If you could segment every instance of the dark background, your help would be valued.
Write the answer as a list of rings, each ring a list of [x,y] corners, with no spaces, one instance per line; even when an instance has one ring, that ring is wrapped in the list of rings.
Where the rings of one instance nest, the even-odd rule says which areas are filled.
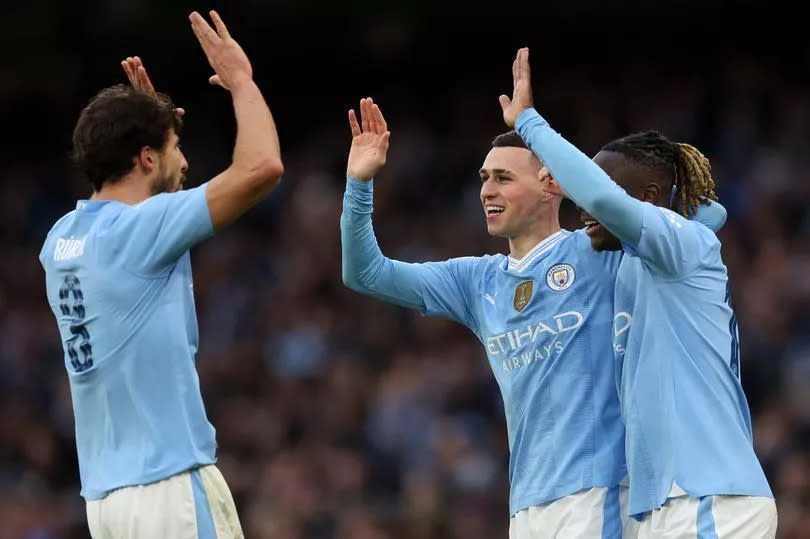
[[[228,93],[206,83],[211,71],[187,23],[189,10],[216,7],[252,61],[255,77],[277,120],[286,172],[280,187],[236,225],[192,250],[201,340],[198,366],[209,417],[218,430],[220,465],[233,491],[248,538],[506,538],[508,449],[500,397],[479,343],[466,329],[365,298],[342,287],[338,225],[349,137],[345,110],[370,95],[384,108],[392,133],[389,163],[376,180],[375,223],[381,245],[388,257],[417,261],[507,251],[506,242],[487,237],[479,201],[477,173],[493,136],[505,130],[496,97],[511,90],[510,64],[518,46],[530,46],[536,106],[555,128],[591,155],[613,137],[655,127],[674,139],[695,144],[710,158],[730,220],[720,233],[740,324],[743,381],[752,411],[756,448],[778,500],[781,538],[810,537],[810,187],[810,47],[796,12],[777,4],[748,2],[548,2],[471,5],[419,2],[214,2],[204,4],[112,0],[91,2],[4,2],[0,35],[0,116],[4,125],[0,165],[0,537],[39,539],[88,537],[79,489],[70,400],[56,328],[46,302],[37,254],[48,227],[90,191],[67,162],[72,128],[82,107],[101,87],[125,81],[118,61],[129,55],[141,55],[156,86],[188,110],[182,140],[194,186],[228,166],[235,130]],[[565,204],[562,218],[569,229],[579,226],[571,204]]]

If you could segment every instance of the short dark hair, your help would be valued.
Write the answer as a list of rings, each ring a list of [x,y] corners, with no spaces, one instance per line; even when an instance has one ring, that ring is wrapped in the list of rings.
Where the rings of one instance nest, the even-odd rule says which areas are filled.
[[[544,166],[543,161],[535,154],[531,151],[522,138],[514,129],[498,135],[492,140],[491,144],[492,148],[501,147],[513,147],[525,149],[530,151],[531,157],[540,167]]]
[[[709,204],[711,200],[717,200],[710,162],[699,150],[690,144],[673,142],[658,131],[651,130],[632,134],[611,141],[601,150],[621,153],[627,159],[650,170],[666,183],[662,186],[667,194],[674,184],[677,188],[677,193],[671,204],[671,209],[686,217],[693,216],[700,204]]]
[[[159,150],[164,147],[172,130],[179,135],[183,123],[168,95],[162,94],[150,95],[125,85],[119,84],[100,91],[82,111],[74,129],[72,159],[77,166],[86,176],[95,191],[99,191],[104,183],[116,181],[132,169],[132,160],[145,145]]]
[[[516,147],[525,149],[529,149],[519,134],[514,129],[505,133],[500,134],[493,139],[491,143],[491,147]]]

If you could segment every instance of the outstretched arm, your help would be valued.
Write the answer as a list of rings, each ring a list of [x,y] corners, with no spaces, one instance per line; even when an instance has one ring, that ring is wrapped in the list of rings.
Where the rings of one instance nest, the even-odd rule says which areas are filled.
[[[354,110],[349,111],[349,122],[353,138],[347,166],[347,181],[340,221],[342,249],[342,270],[344,284],[354,290],[400,306],[414,309],[424,314],[442,315],[470,326],[475,324],[469,308],[467,285],[470,281],[477,258],[464,258],[420,264],[406,263],[386,258],[379,248],[372,225],[373,199],[373,178],[385,163],[390,133],[379,107],[369,98],[360,101],[361,122],[359,124]]]
[[[636,246],[641,236],[644,203],[630,196],[620,187],[595,163],[586,155],[551,128],[549,124],[533,109],[528,49],[520,49],[513,64],[513,97],[499,96],[505,122],[516,129],[530,148],[546,165],[552,175],[568,197],[589,213],[625,244]],[[726,210],[716,202],[708,206],[700,206],[695,219],[715,230],[719,229],[725,221]]]

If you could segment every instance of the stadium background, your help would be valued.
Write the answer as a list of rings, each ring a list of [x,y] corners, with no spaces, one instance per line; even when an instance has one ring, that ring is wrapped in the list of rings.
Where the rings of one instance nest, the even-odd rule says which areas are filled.
[[[38,539],[87,537],[72,432],[72,412],[56,329],[44,295],[43,274],[36,257],[46,230],[89,190],[66,161],[72,127],[82,106],[102,87],[124,80],[118,61],[128,55],[141,55],[156,85],[188,111],[182,140],[194,186],[227,166],[235,133],[228,94],[206,83],[210,70],[186,22],[189,10],[217,7],[247,53],[279,127],[286,172],[280,188],[236,225],[192,251],[201,342],[198,366],[209,417],[218,430],[220,465],[233,490],[248,538],[490,538],[507,536],[507,448],[499,395],[478,341],[466,329],[362,297],[341,286],[338,224],[349,135],[344,114],[364,95],[374,96],[386,113],[392,133],[389,163],[376,181],[375,224],[385,254],[414,262],[506,250],[505,241],[487,238],[478,199],[477,172],[493,136],[504,130],[496,96],[511,89],[510,64],[517,46],[531,46],[536,106],[556,128],[590,154],[613,137],[651,127],[698,146],[711,158],[729,219],[721,234],[740,324],[743,379],[754,418],[756,448],[777,496],[781,539],[810,537],[810,180],[810,50],[801,33],[770,17],[775,4],[690,2],[624,3],[619,7],[588,1],[554,5],[451,6],[447,4],[289,1],[198,4],[111,0],[70,2],[11,2],[4,5],[0,53],[0,104],[6,140],[0,151],[0,537]],[[578,227],[575,211],[567,204],[562,215],[567,227]]]

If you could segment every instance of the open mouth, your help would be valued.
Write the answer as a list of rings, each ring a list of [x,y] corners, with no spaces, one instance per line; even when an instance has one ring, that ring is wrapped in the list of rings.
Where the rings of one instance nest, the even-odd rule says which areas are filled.
[[[586,228],[586,232],[590,237],[597,234],[602,231],[602,226],[594,219],[584,219],[583,222]]]
[[[504,212],[505,207],[497,205],[493,205],[487,204],[485,208],[487,219],[492,218]]]

